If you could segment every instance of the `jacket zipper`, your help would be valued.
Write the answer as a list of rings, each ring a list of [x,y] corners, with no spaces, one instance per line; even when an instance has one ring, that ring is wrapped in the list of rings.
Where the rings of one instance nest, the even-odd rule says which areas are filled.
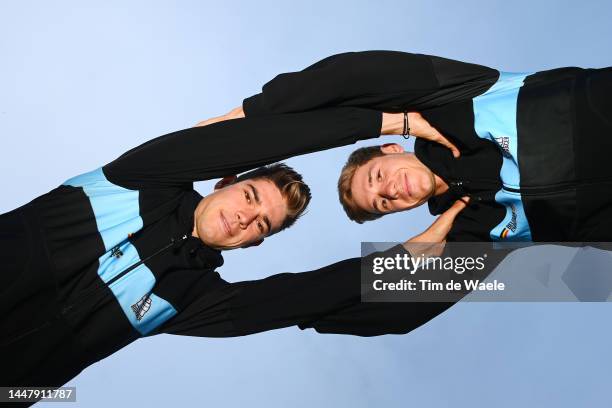
[[[89,289],[81,293],[77,299],[73,301],[71,305],[65,306],[62,310],[62,314],[66,314],[70,310],[83,299],[87,298],[105,288],[109,288],[114,283],[133,270],[159,254],[174,246],[179,245],[189,237],[186,234],[177,239],[171,237],[170,243],[169,243],[143,259],[129,266],[107,282],[102,286]]]
[[[560,183],[553,185],[549,186],[533,187],[527,187],[515,188],[502,185],[502,189],[509,192],[521,194],[523,196],[532,196],[540,194],[548,194],[558,192],[566,191],[572,189],[576,187],[576,183],[572,182],[567,182],[565,183]]]
[[[573,182],[565,182],[547,186],[527,187],[516,188],[507,186],[504,183],[484,181],[478,183],[495,185],[495,190],[499,189],[501,184],[501,190],[519,194],[523,196],[535,196],[541,194],[548,194],[567,191],[576,188],[578,185],[583,186],[587,186],[599,184],[608,184],[612,183],[612,180],[606,179],[601,180],[591,180],[579,183]],[[464,181],[461,180],[449,182],[449,186],[453,186],[462,188],[463,185],[470,184],[470,181]],[[466,193],[466,195],[472,196],[471,195]]]
[[[511,192],[515,193],[519,193],[525,196],[532,196],[540,194],[547,194],[566,191],[573,189],[579,186],[590,186],[600,184],[608,184],[612,183],[612,179],[602,179],[600,180],[592,179],[580,183],[572,182],[559,183],[551,186],[537,187],[521,187],[520,189],[503,186],[502,189]]]

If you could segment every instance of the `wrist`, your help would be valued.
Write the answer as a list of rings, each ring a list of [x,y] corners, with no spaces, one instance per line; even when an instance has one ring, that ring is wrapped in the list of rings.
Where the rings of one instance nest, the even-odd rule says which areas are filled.
[[[404,113],[383,113],[382,120],[381,135],[398,135],[402,134],[403,129],[404,125]]]

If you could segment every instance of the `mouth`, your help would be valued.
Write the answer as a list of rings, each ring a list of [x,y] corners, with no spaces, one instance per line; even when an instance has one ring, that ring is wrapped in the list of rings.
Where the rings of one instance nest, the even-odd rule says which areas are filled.
[[[220,218],[222,226],[222,227],[228,236],[232,236],[231,229],[227,220],[224,215],[222,211],[220,211]]]
[[[412,196],[412,193],[410,185],[408,179],[407,175],[404,172],[404,191],[407,196],[410,197]]]

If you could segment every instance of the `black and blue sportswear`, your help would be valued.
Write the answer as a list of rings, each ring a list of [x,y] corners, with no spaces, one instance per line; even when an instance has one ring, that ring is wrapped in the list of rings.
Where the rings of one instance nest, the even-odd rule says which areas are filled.
[[[429,200],[430,212],[435,215],[445,211],[458,197],[472,195],[471,206],[459,214],[448,238],[457,241],[612,241],[612,167],[607,165],[612,146],[612,68],[597,69],[567,68],[525,73],[508,73],[482,66],[431,56],[391,51],[366,51],[345,53],[328,57],[301,71],[279,75],[264,86],[262,92],[243,101],[247,117],[344,106],[366,108],[389,112],[418,111],[436,128],[459,147],[462,156],[456,160],[444,146],[417,138],[414,154],[449,185],[450,191]]]
[[[486,67],[429,56],[385,51],[334,55],[300,72],[280,75],[264,86],[263,92],[243,101],[246,118],[171,133],[143,143],[106,165],[69,179],[53,190],[0,217],[0,261],[4,268],[0,278],[0,385],[61,386],[85,368],[139,338],[160,333],[215,337],[239,336],[292,325],[324,332],[367,336],[409,332],[447,309],[452,303],[361,303],[360,258],[347,259],[314,271],[277,274],[261,280],[228,283],[215,271],[222,263],[221,254],[192,237],[193,212],[202,197],[192,189],[194,181],[218,178],[297,155],[345,145],[380,135],[381,111],[417,110],[462,149],[462,158],[455,160],[445,147],[417,140],[416,155],[453,187],[448,193],[429,202],[433,214],[444,210],[458,195],[471,194],[476,202],[458,216],[449,239],[462,240],[530,239],[535,240],[607,240],[611,226],[610,171],[605,165],[610,146],[610,70],[586,70],[571,68],[527,74],[504,74]]]

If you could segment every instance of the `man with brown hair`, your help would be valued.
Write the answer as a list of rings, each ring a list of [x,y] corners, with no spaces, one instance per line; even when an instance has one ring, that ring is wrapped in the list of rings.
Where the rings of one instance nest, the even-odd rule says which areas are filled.
[[[232,336],[305,322],[331,312],[347,298],[313,296],[309,304],[291,292],[297,291],[297,283],[319,277],[319,273],[281,274],[264,281],[228,283],[215,270],[224,263],[220,251],[257,245],[267,237],[292,225],[302,215],[310,200],[310,191],[299,173],[283,164],[269,164],[299,154],[312,152],[379,136],[387,125],[380,112],[345,108],[293,115],[280,115],[274,118],[249,118],[184,129],[148,141],[103,166],[72,178],[51,191],[0,217],[1,244],[0,353],[4,366],[0,371],[0,385],[60,386],[87,367],[141,337],[161,333],[207,336]],[[327,267],[330,289],[341,274],[354,271],[352,262]],[[194,181],[222,178],[212,193],[203,197],[193,187]],[[286,139],[287,129],[292,129],[294,138]]]
[[[265,165],[287,156],[288,146],[279,142],[283,130],[277,124],[255,119],[262,134],[257,148],[240,137],[249,127],[249,121],[186,129],[153,139],[127,152],[106,165],[69,179],[53,190],[10,212],[0,215],[1,246],[0,349],[3,365],[0,375],[0,385],[62,385],[88,365],[105,357],[142,336],[148,335],[183,312],[202,295],[202,287],[214,287],[221,279],[213,270],[224,262],[220,251],[260,244],[265,238],[290,226],[303,214],[311,198],[309,189],[298,172],[283,164]],[[193,181],[224,177],[215,187],[215,191],[203,197],[193,189]],[[231,175],[260,166],[237,177]],[[316,148],[326,148],[326,140]]]
[[[269,164],[296,155],[353,143],[359,140],[401,132],[402,115],[384,114],[378,111],[345,107],[269,117],[254,117],[215,123],[215,119],[147,141],[104,166],[69,179],[55,189],[0,217],[0,259],[4,268],[0,280],[0,356],[4,364],[0,372],[0,385],[61,386],[88,366],[104,358],[141,337],[163,333],[194,336],[223,337],[244,335],[294,325],[323,332],[369,335],[409,332],[450,305],[425,305],[407,315],[403,307],[388,309],[387,305],[360,303],[359,258],[351,258],[310,272],[277,274],[261,280],[229,283],[215,270],[224,263],[220,251],[257,245],[267,237],[292,225],[303,213],[310,200],[310,190],[297,172],[282,164]],[[220,178],[213,193],[203,197],[193,189],[193,181]],[[437,240],[461,208],[457,207],[432,230],[429,240]]]

